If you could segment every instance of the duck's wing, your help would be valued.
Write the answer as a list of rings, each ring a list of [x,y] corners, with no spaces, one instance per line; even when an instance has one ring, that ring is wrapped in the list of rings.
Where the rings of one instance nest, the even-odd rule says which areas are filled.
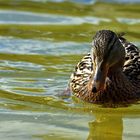
[[[123,67],[123,71],[125,74],[129,79],[130,80],[135,84],[138,84],[138,82],[140,87],[140,52],[139,48],[135,46],[135,45],[131,43],[126,41],[127,40],[122,37],[120,37],[120,40],[125,49],[125,62]]]
[[[77,65],[75,68],[74,72],[71,76],[70,81],[70,87],[74,95],[76,95],[78,98],[79,96],[84,98],[84,95],[85,97],[88,93],[89,95],[90,89],[90,84],[89,84],[93,75],[93,63],[92,59],[93,59],[90,53],[86,55],[82,58],[82,59]]]

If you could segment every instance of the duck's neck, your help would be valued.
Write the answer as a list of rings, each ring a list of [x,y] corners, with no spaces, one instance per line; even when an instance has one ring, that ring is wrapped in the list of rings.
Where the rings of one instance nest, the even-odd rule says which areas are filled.
[[[131,101],[134,100],[135,94],[136,92],[134,87],[130,81],[128,79],[123,73],[121,69],[118,69],[114,71],[109,71],[108,76],[108,80],[106,82],[106,86],[105,90],[99,93],[96,94],[99,94],[98,100],[101,102],[105,102],[120,103],[124,103],[122,102],[126,103]]]

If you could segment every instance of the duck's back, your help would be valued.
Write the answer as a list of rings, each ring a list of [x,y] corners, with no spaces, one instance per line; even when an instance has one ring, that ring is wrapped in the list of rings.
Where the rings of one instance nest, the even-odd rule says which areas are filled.
[[[92,61],[93,61],[91,56],[90,53],[86,55],[85,55],[77,65],[76,65],[74,73],[72,73],[70,80],[70,87],[76,96],[80,96],[78,95],[82,96],[78,93],[82,93],[83,95],[86,94],[84,95],[88,94],[89,90],[88,89],[88,84],[93,74],[93,65]]]
[[[126,41],[126,39],[125,39],[121,37],[120,36],[120,40],[125,49],[125,61],[123,69],[124,74],[125,74],[128,78],[134,85],[139,87],[140,89],[140,52],[139,48],[135,46],[135,45],[131,43]]]

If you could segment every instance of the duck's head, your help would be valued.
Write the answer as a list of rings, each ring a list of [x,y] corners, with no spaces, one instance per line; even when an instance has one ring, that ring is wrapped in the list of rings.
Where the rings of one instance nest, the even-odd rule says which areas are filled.
[[[106,82],[110,75],[119,70],[121,70],[124,63],[125,52],[124,48],[121,43],[117,35],[113,32],[109,30],[101,30],[97,32],[94,38],[92,43],[93,51],[92,53],[93,57],[93,66],[95,70],[95,72],[93,78],[93,83],[92,92],[95,93],[104,90],[106,86]]]

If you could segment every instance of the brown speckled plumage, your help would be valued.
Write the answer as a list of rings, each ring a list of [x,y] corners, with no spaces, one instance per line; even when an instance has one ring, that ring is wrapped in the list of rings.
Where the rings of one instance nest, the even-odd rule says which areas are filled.
[[[82,59],[77,65],[74,72],[71,76],[70,83],[70,88],[74,95],[80,98],[85,101],[93,103],[97,103],[101,104],[108,103],[118,104],[125,103],[131,103],[140,99],[140,52],[138,48],[133,44],[129,42],[125,41],[127,40],[121,36],[117,36],[114,32],[107,30],[100,30],[102,31],[98,31],[94,38],[93,45],[91,52],[82,58]],[[94,91],[93,89],[94,86]]]

